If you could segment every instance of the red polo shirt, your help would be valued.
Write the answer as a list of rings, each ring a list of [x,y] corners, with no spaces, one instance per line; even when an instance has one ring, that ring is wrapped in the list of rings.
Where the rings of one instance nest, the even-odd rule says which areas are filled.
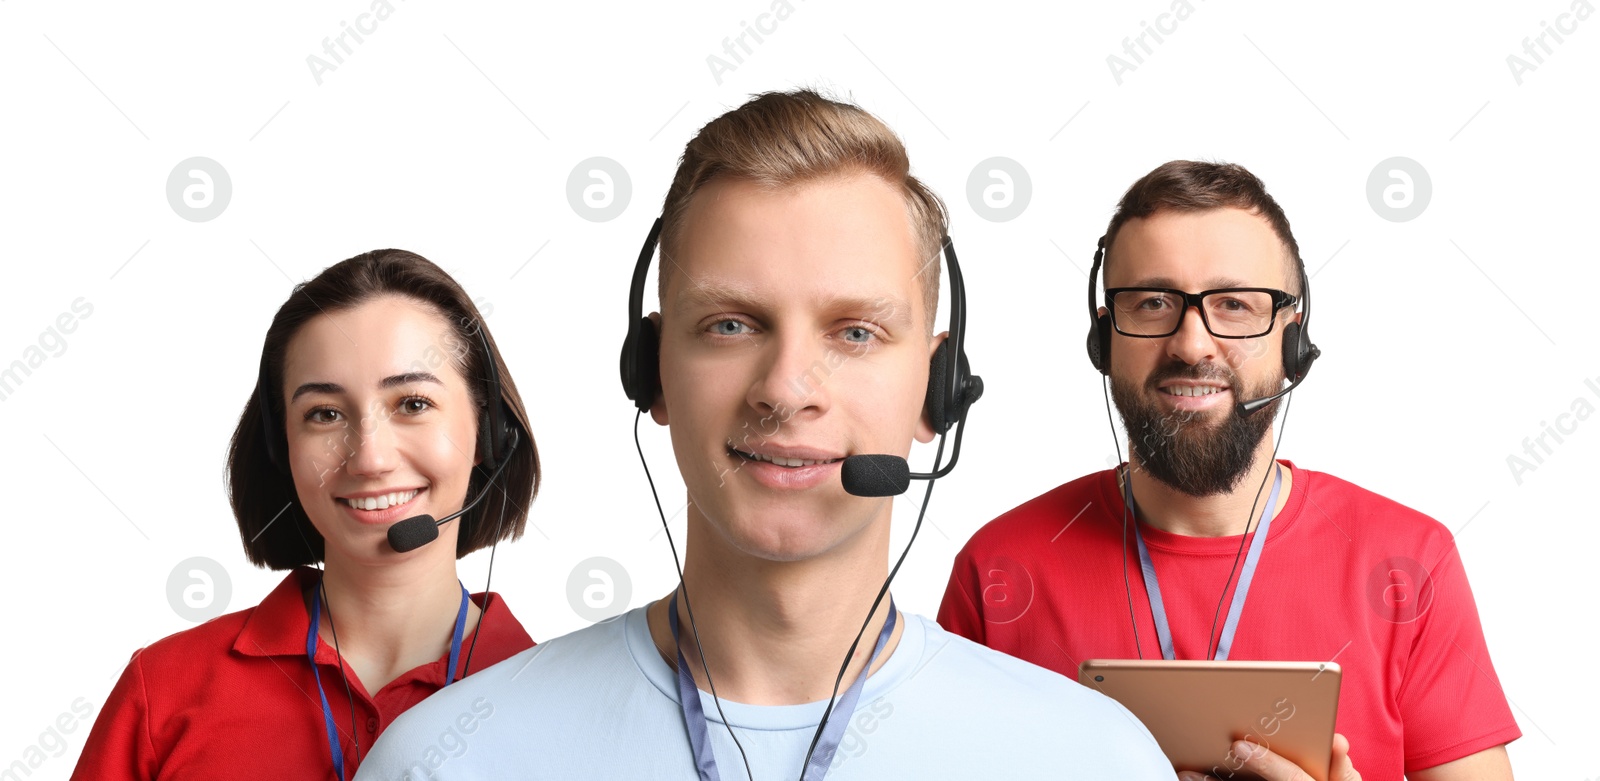
[[[315,569],[301,568],[289,574],[258,606],[223,616],[165,638],[136,652],[109,696],[87,740],[72,779],[144,779],[167,778],[226,779],[329,779],[334,773],[317,684],[304,650],[310,621],[302,594],[319,576]],[[383,731],[403,712],[443,687],[449,655],[412,669],[371,694],[352,676],[348,679],[358,735],[351,736],[350,706],[335,650],[319,638],[316,660],[344,750],[347,775],[353,777],[358,763],[357,740],[363,757]],[[473,634],[481,633],[470,669],[480,671],[535,644],[497,594]],[[458,665],[465,668],[472,635],[465,638]],[[484,594],[474,594],[471,599],[482,608]]]

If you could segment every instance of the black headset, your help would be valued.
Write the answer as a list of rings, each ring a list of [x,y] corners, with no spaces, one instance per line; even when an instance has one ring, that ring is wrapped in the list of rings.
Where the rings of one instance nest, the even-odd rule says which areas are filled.
[[[483,352],[485,371],[481,379],[481,391],[484,403],[479,415],[476,447],[481,467],[492,475],[503,460],[511,454],[519,437],[513,426],[516,419],[505,400],[495,357],[484,328],[476,323],[474,329]],[[276,425],[272,405],[271,380],[269,376],[267,351],[264,347],[260,365],[257,389],[257,401],[260,408],[264,442],[269,460],[283,475],[291,474],[286,457],[286,432]]]
[[[1301,322],[1292,321],[1285,325],[1281,355],[1286,377],[1290,385],[1269,396],[1241,403],[1238,407],[1241,415],[1250,414],[1255,410],[1289,393],[1304,379],[1321,352],[1310,340],[1308,330],[1311,312],[1310,281],[1298,256],[1296,262],[1301,282],[1304,304]],[[1086,342],[1088,356],[1092,365],[1109,378],[1112,335],[1115,329],[1109,311],[1103,315],[1098,311],[1096,290],[1098,277],[1104,260],[1107,237],[1103,234],[1098,240],[1089,277],[1087,293],[1088,311],[1091,323]],[[1123,483],[1122,556],[1122,569],[1135,645],[1141,659],[1143,655],[1127,572],[1127,537],[1129,514],[1133,505],[1130,480]],[[1234,576],[1231,569],[1228,580],[1218,601],[1217,613]],[[1244,536],[1234,562],[1235,569],[1244,550]],[[1281,429],[1271,457],[1274,462],[1282,435]],[[1208,632],[1207,651],[1211,655],[1211,634]],[[1108,423],[1111,415],[1109,397],[1106,403]],[[1254,518],[1255,506],[1253,502],[1249,518]],[[1212,632],[1216,629],[1214,616]]]
[[[1304,379],[1321,352],[1310,340],[1308,331],[1311,313],[1310,283],[1302,264],[1297,257],[1296,262],[1300,277],[1304,302],[1301,322],[1290,321],[1283,329],[1282,357],[1286,379],[1293,383]],[[1104,375],[1110,376],[1112,335],[1114,331],[1110,313],[1100,314],[1097,305],[1097,280],[1104,258],[1107,237],[1103,235],[1098,241],[1088,282],[1088,311],[1091,323],[1086,345],[1090,363]]]
[[[982,378],[971,374],[964,348],[966,321],[965,288],[953,244],[948,236],[941,237],[942,253],[950,270],[950,314],[949,335],[932,356],[923,412],[940,439],[934,473],[912,475],[908,477],[930,481],[910,540],[882,586],[869,613],[875,612],[914,542],[929,501],[934,480],[953,469],[958,455],[968,407],[983,395]],[[695,627],[695,618],[674,543],[638,438],[638,418],[651,407],[660,392],[659,357],[659,333],[654,322],[643,316],[644,291],[650,263],[662,233],[663,219],[656,218],[636,262],[630,290],[628,331],[620,355],[620,376],[625,393],[637,408],[634,431],[635,441],[674,558],[691,627]],[[846,668],[868,624],[864,621],[835,680],[834,692],[815,732],[800,776],[803,780],[830,714]],[[940,468],[946,433],[955,426],[955,452],[950,463]],[[749,772],[749,761],[739,740],[726,719],[722,719]],[[722,708],[709,668],[704,670],[719,712]],[[848,458],[841,479],[850,492]],[[900,460],[901,477],[906,480],[905,462]],[[695,644],[700,645],[698,629],[694,628]],[[888,494],[872,493],[859,495],[883,496]]]
[[[520,440],[518,429],[513,427],[516,419],[504,397],[496,359],[482,324],[475,321],[473,328],[483,351],[485,371],[481,378],[484,403],[478,419],[477,451],[481,466],[490,477],[491,486],[503,461],[509,458]],[[261,358],[256,393],[263,430],[263,440],[269,461],[284,475],[292,475],[286,456],[286,432],[276,425],[272,407],[271,379],[268,369],[268,351],[264,345]],[[330,605],[328,616],[347,696],[351,703],[351,734],[356,736],[356,752],[359,759],[361,748],[354,720],[354,699],[350,694],[348,677],[344,672],[344,663]],[[489,608],[488,583],[492,577],[493,549],[498,546],[499,534],[497,529],[485,586],[485,602],[482,609],[485,616]],[[469,671],[477,640],[482,632],[474,632],[464,668]],[[490,485],[485,485],[472,505],[489,492]],[[325,592],[320,598],[326,602]]]
[[[983,394],[982,378],[971,374],[964,348],[966,309],[964,282],[951,239],[944,235],[941,239],[942,251],[949,269],[950,295],[949,337],[938,347],[932,359],[924,410],[934,431],[939,434],[946,433],[965,417],[968,407]],[[620,354],[620,376],[625,393],[641,412],[649,410],[660,391],[659,376],[659,335],[655,324],[643,314],[644,290],[650,263],[660,238],[663,222],[657,217],[642,248],[633,273],[629,302],[629,329]]]

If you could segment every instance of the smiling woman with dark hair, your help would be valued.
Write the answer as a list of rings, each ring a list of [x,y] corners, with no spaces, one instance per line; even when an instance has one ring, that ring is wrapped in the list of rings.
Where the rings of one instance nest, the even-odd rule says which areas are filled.
[[[446,685],[534,645],[502,599],[491,593],[469,596],[456,575],[457,558],[522,534],[540,478],[538,456],[519,394],[473,302],[453,279],[427,259],[402,250],[378,250],[336,264],[293,291],[267,330],[257,388],[244,407],[227,459],[230,497],[248,559],[259,566],[292,572],[258,605],[168,637],[134,653],[89,736],[73,778],[316,778],[353,776],[366,750],[400,713]],[[386,532],[400,520],[422,516],[444,519],[465,508],[459,518],[438,525],[437,539],[414,548],[390,542]],[[407,527],[432,532],[428,520]]]

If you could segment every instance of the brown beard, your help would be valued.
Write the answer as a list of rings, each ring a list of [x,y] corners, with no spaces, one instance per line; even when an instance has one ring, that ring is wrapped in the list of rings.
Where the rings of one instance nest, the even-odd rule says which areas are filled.
[[[1145,394],[1162,393],[1156,385],[1170,379],[1226,381],[1236,402],[1270,395],[1280,389],[1282,378],[1262,384],[1246,397],[1238,375],[1225,367],[1214,364],[1190,365],[1177,361],[1158,368],[1147,378],[1143,395],[1131,384],[1112,378],[1112,395],[1126,428],[1138,466],[1163,483],[1189,496],[1204,497],[1232,492],[1253,466],[1257,446],[1268,432],[1277,410],[1278,399],[1248,416],[1240,416],[1236,404],[1230,404],[1217,422],[1208,419],[1218,413],[1165,411]]]

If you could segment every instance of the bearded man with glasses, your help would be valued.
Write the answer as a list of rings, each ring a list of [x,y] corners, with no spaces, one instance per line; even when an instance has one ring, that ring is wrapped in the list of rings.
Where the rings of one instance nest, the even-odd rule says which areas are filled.
[[[1103,306],[1090,273],[1090,361],[1104,376],[1128,434],[1129,462],[1067,483],[1002,515],[976,533],[957,558],[938,617],[947,630],[1073,677],[1085,658],[1336,662],[1342,670],[1330,779],[1511,779],[1505,744],[1521,736],[1494,672],[1464,568],[1447,528],[1428,516],[1335,477],[1277,459],[1273,420],[1319,354],[1309,337],[1309,283],[1286,216],[1256,177],[1238,165],[1175,161],[1156,168],[1128,189],[1101,240],[1094,267],[1104,266]],[[1260,745],[1240,740],[1230,747],[1240,763],[1227,766],[1269,779],[1310,779],[1304,770]],[[1240,569],[1239,555],[1259,530],[1263,539]]]

